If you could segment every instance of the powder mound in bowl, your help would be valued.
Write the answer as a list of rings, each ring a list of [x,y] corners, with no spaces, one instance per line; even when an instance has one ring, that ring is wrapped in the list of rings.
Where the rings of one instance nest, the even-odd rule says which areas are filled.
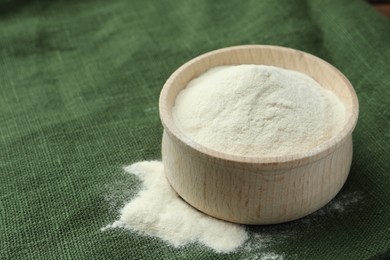
[[[190,81],[186,87],[178,94],[173,111],[173,120],[180,131],[194,141],[206,147],[217,151],[241,156],[256,157],[268,157],[289,155],[301,153],[309,150],[332,138],[343,126],[345,114],[345,108],[337,96],[303,73],[271,66],[259,65],[235,65],[233,66],[221,66],[210,69],[198,77]]]

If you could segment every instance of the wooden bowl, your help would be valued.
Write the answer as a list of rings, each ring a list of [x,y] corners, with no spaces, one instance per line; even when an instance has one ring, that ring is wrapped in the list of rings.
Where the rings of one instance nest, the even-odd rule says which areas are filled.
[[[283,47],[259,45],[250,45],[225,48],[204,54],[189,61],[176,70],[166,82],[161,92],[159,103],[160,115],[164,130],[162,142],[162,159],[164,164],[166,177],[173,188],[184,200],[197,209],[211,216],[232,222],[247,224],[266,224],[279,223],[294,220],[310,214],[327,204],[339,191],[345,182],[349,172],[352,158],[352,132],[358,119],[358,100],[353,88],[343,74],[330,64],[319,58],[305,52]],[[287,156],[267,157],[245,157],[226,154],[209,149],[195,142],[182,133],[173,122],[172,111],[176,97],[189,81],[213,67],[223,65],[237,65],[239,64],[258,64],[271,65],[305,73],[338,96],[346,108],[345,124],[340,132],[332,138],[307,152]]]

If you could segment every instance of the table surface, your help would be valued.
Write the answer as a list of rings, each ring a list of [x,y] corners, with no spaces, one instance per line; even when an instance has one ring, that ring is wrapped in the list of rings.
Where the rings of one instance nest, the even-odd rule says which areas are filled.
[[[374,3],[372,4],[375,9],[383,15],[390,18],[390,3]]]

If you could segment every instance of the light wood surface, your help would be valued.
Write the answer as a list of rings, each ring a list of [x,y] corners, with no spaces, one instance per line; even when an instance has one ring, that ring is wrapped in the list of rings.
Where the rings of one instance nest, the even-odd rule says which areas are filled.
[[[164,85],[160,97],[160,115],[164,128],[162,147],[162,156],[166,176],[170,184],[183,199],[196,208],[212,216],[232,222],[247,224],[271,224],[293,220],[304,216],[322,207],[334,197],[341,188],[348,175],[352,158],[352,133],[358,117],[358,102],[355,92],[348,80],[335,68],[326,62],[312,55],[300,51],[282,47],[258,45],[249,45],[226,48],[207,53],[188,62],[175,71]],[[324,87],[335,93],[346,107],[346,119],[344,127],[336,136],[324,143],[306,152],[288,156],[268,157],[245,157],[227,154],[209,149],[195,142],[179,131],[173,122],[172,111],[177,94],[184,88],[190,80],[213,67],[221,65],[237,65],[239,64],[258,64],[271,65],[302,72],[312,77]]]

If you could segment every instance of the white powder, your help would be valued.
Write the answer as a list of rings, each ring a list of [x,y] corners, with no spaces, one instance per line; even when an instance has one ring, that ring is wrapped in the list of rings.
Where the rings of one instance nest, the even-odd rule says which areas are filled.
[[[243,226],[238,225],[215,219],[200,212],[190,206],[180,198],[170,186],[165,177],[162,162],[149,161],[151,162],[139,162],[125,168],[127,172],[137,175],[143,182],[144,189],[139,192],[138,196],[127,204],[121,211],[120,219],[112,224],[104,228],[122,227],[137,231],[144,234],[158,237],[177,247],[196,242],[203,244],[213,249],[218,252],[229,252],[234,250],[241,246],[248,238],[247,232]]]
[[[308,216],[299,220],[279,225],[263,226],[250,226],[246,228],[241,225],[229,223],[210,217],[194,209],[182,200],[170,186],[165,177],[162,162],[153,161],[137,162],[124,168],[126,172],[138,176],[143,183],[143,188],[136,197],[127,203],[120,211],[121,215],[119,220],[101,229],[102,231],[112,228],[125,228],[146,235],[157,237],[176,247],[181,247],[191,243],[199,243],[211,248],[218,252],[226,253],[238,249],[243,259],[284,259],[284,254],[273,252],[273,247],[287,242],[293,235],[298,237],[306,232],[310,233],[311,229],[316,229],[318,222],[346,212],[364,198],[361,192],[348,192],[340,195],[323,208]],[[116,182],[111,186],[107,186],[107,202],[111,205],[119,205],[123,203],[123,199],[129,197],[136,189],[134,182],[126,184]],[[122,191],[122,196],[118,193]]]
[[[273,253],[269,253],[262,255],[260,259],[261,260],[279,260],[283,259],[283,256]]]
[[[178,94],[173,111],[173,119],[178,128],[191,139],[209,148],[231,154],[247,156],[263,156],[268,157],[294,154],[306,151],[313,148],[329,139],[342,128],[345,115],[345,108],[339,99],[331,92],[323,88],[315,81],[302,73],[270,66],[258,65],[238,65],[236,66],[222,66],[213,68],[189,82],[186,88]]]

